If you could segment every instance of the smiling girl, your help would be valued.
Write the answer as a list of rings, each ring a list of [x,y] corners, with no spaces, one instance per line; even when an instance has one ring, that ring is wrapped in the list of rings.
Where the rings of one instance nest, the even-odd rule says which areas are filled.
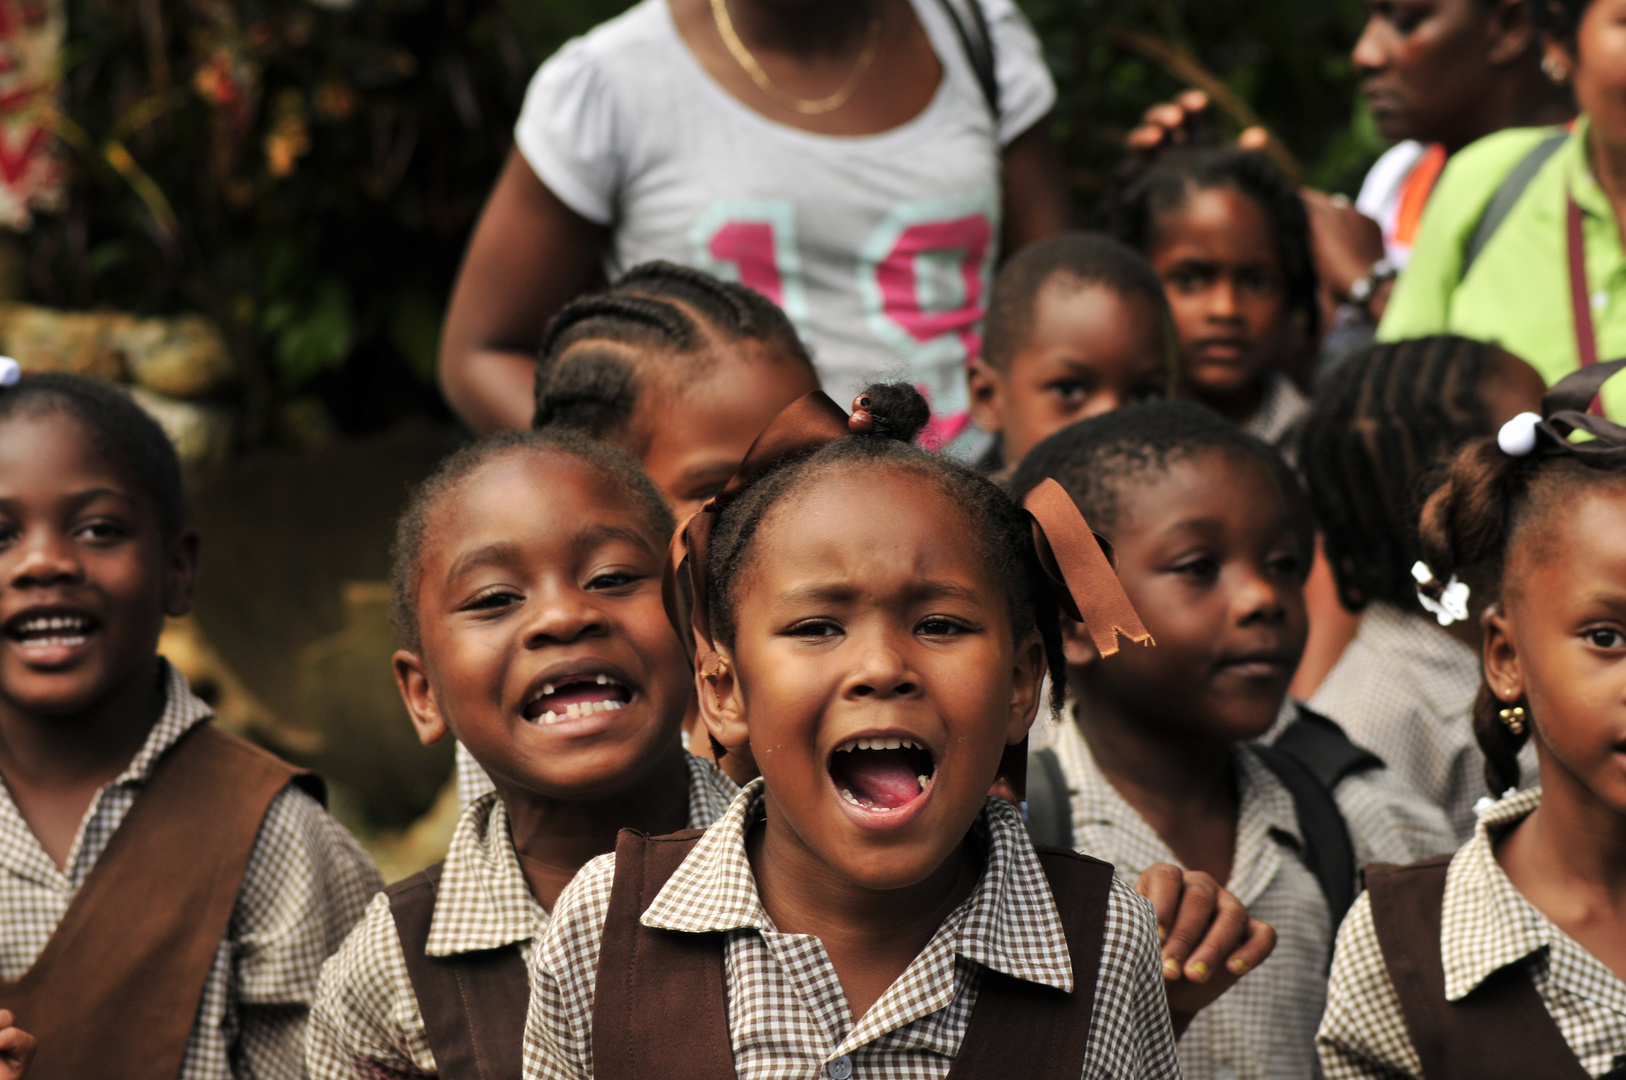
[[[400,691],[422,742],[457,737],[496,786],[464,809],[444,864],[390,887],[324,970],[307,1051],[307,1073],[321,1080],[367,1076],[458,1075],[477,1059],[503,1076],[518,1076],[527,988],[525,961],[564,885],[589,858],[610,850],[623,826],[662,832],[707,825],[722,812],[737,789],[718,769],[683,752],[680,726],[695,704],[688,655],[664,612],[661,574],[673,520],[660,493],[629,456],[604,443],[554,431],[498,435],[454,454],[416,491],[398,526],[394,576],[396,619],[403,645],[393,661]]]
[[[1472,839],[1455,857],[1369,872],[1368,889],[1340,933],[1318,1047],[1328,1079],[1459,1076],[1618,1077],[1626,1050],[1626,428],[1585,412],[1604,379],[1626,365],[1619,359],[1570,376],[1548,392],[1541,417],[1528,413],[1462,450],[1422,513],[1422,551],[1438,583],[1481,571],[1496,592],[1482,619],[1484,678],[1473,717],[1491,792],[1505,791],[1519,780],[1518,751],[1533,739],[1542,787],[1505,796],[1482,813]],[[1567,437],[1578,427],[1595,438],[1574,444]]]
[[[525,1056],[527,1077],[722,1076],[934,1077],[975,1075],[1165,1077],[1177,1075],[1152,910],[1101,863],[1058,851],[1036,856],[1015,807],[986,795],[1000,772],[1018,780],[1046,669],[1059,680],[1058,590],[1036,555],[1028,520],[996,487],[971,471],[906,445],[928,418],[924,401],[909,387],[871,387],[848,419],[823,394],[805,397],[769,426],[730,485],[682,536],[696,588],[695,629],[714,647],[698,674],[702,722],[727,754],[749,749],[762,772],[708,832],[652,840],[624,833],[614,855],[591,863],[564,893],[535,960]],[[1117,626],[1138,626],[1087,528],[1063,496],[1068,516],[1050,506],[1047,527],[1087,619],[1110,642]]]

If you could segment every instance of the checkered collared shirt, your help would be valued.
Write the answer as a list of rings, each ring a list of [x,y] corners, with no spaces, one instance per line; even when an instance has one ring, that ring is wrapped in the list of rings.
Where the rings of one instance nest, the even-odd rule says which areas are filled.
[[[232,917],[206,978],[202,1000],[180,1070],[180,1080],[223,1080],[234,1077],[300,1077],[303,1033],[322,962],[337,948],[381,884],[373,863],[353,838],[303,792],[291,786],[273,799],[252,850]],[[192,728],[213,716],[208,706],[192,694],[184,677],[166,663],[166,706],[147,739],[123,773],[100,790],[90,804],[62,871],[48,856],[21,815],[4,785],[0,783],[0,978],[19,979],[35,961],[151,775],[158,758]]]
[[[481,766],[461,742],[456,742],[455,747],[455,776],[459,807],[465,810],[475,802],[487,794],[494,793],[495,789],[489,777]]]
[[[306,1068],[312,1080],[354,1080],[437,1072],[387,896],[376,896],[361,923],[324,967],[307,1039]],[[465,808],[446,857],[425,950],[429,956],[448,956],[520,944],[527,961],[549,917],[532,896],[512,844],[506,808],[493,789]],[[689,775],[689,828],[705,828],[725,812],[739,788],[713,764],[685,754]]]
[[[1307,705],[1336,721],[1356,743],[1373,751],[1427,799],[1444,810],[1460,843],[1473,834],[1476,802],[1485,795],[1484,760],[1472,733],[1471,708],[1482,679],[1479,656],[1443,631],[1431,617],[1404,612],[1388,603],[1374,602],[1364,611],[1357,635]],[[1527,784],[1536,777],[1532,747],[1521,757]]]
[[[1264,394],[1259,409],[1242,427],[1246,432],[1283,451],[1290,461],[1294,458],[1293,444],[1302,423],[1310,409],[1309,401],[1288,377],[1275,370],[1265,372]]]
[[[1180,1063],[1186,1080],[1303,1080],[1314,1071],[1314,1035],[1321,1016],[1333,930],[1324,894],[1302,860],[1303,842],[1291,793],[1251,750],[1238,746],[1234,757],[1241,800],[1228,890],[1279,934],[1276,949],[1269,959],[1196,1017],[1178,1044]],[[1062,723],[1056,730],[1053,744],[1067,779],[1073,815],[1074,842],[1079,850],[1114,863],[1120,876],[1131,882],[1153,863],[1180,863],[1176,855],[1101,773],[1076,723]],[[1414,797],[1391,806],[1388,793],[1366,776],[1347,778],[1333,794],[1347,818],[1358,861],[1410,861],[1451,849],[1452,840],[1442,818]]]
[[[946,1075],[962,1042],[985,968],[1070,991],[1074,980],[1063,931],[1046,880],[1015,809],[990,798],[973,831],[987,853],[985,867],[975,890],[946,920],[904,973],[856,1023],[836,973],[817,937],[779,933],[761,903],[744,844],[761,814],[762,781],[748,785],[720,821],[702,838],[642,917],[644,924],[683,932],[725,932],[729,1033],[739,1080],[824,1075],[827,1066],[848,1059],[829,1074],[872,1080],[938,1080]],[[592,1017],[599,947],[613,881],[614,855],[591,862],[567,888],[533,962],[531,1007],[526,1033],[524,1075],[530,1080],[591,1077],[593,1070]],[[1162,981],[1155,921],[1148,903],[1117,881],[1110,898],[1084,1077],[1120,1080],[1178,1077]]]
[[[1540,802],[1540,788],[1519,792],[1493,805],[1479,822],[1472,838],[1449,864],[1442,909],[1441,949],[1447,1000],[1460,1000],[1498,970],[1516,964],[1525,966],[1543,1003],[1587,1074],[1597,1076],[1609,1071],[1626,1051],[1626,983],[1554,924],[1519,892],[1494,858],[1491,833],[1509,827],[1530,813]],[[1387,971],[1373,923],[1369,897],[1362,896],[1340,930],[1326,1007],[1317,1042],[1326,1080],[1420,1078],[1422,1069]]]

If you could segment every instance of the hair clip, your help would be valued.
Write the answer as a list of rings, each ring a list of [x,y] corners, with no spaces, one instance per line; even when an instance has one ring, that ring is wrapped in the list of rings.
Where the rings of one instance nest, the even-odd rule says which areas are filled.
[[[1482,817],[1502,800],[1508,798],[1517,793],[1517,788],[1508,788],[1499,796],[1494,797],[1489,795],[1481,797],[1475,804],[1473,810],[1476,817]]]
[[[1416,582],[1419,602],[1428,612],[1435,615],[1440,626],[1445,627],[1468,618],[1469,587],[1454,575],[1441,587],[1434,573],[1425,562],[1419,560],[1414,565],[1411,572]]]
[[[8,356],[0,356],[0,386],[9,387],[17,384],[21,377],[22,371],[19,362]]]
[[[875,417],[871,411],[871,401],[867,395],[860,395],[853,400],[851,412],[847,421],[850,431],[855,434],[869,434],[875,431],[877,425]]]
[[[1528,455],[1536,448],[1537,428],[1543,419],[1540,414],[1528,411],[1520,413],[1508,421],[1500,428],[1497,438],[1498,445],[1503,452],[1512,457],[1523,457]]]

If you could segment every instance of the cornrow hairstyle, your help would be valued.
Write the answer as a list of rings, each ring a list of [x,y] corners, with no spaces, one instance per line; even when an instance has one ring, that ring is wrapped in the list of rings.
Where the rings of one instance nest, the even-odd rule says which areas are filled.
[[[127,391],[105,382],[66,373],[24,374],[14,386],[0,390],[0,422],[19,416],[31,418],[60,413],[79,422],[100,457],[144,492],[151,500],[164,538],[173,540],[188,523],[188,508],[179,460],[172,442],[158,423],[140,407]]]
[[[1178,363],[1178,340],[1163,285],[1139,252],[1106,234],[1075,231],[1052,236],[1022,249],[1001,268],[993,286],[984,325],[982,357],[991,366],[1003,372],[1026,345],[1033,330],[1034,310],[1039,292],[1053,279],[1062,279],[1075,287],[1098,286],[1125,297],[1141,297],[1153,306],[1164,329],[1165,353],[1172,374]]]
[[[707,347],[717,337],[728,342],[759,341],[771,347],[777,355],[812,370],[812,360],[786,315],[766,297],[740,284],[722,281],[701,271],[658,260],[633,267],[605,292],[571,301],[553,317],[543,332],[535,383],[534,428],[557,426],[606,439],[624,434],[634,412],[646,374],[653,363],[669,364],[688,377],[701,377],[716,357]]]
[[[1363,348],[1326,375],[1318,385],[1311,411],[1303,425],[1299,457],[1343,606],[1354,613],[1377,599],[1411,612],[1420,611],[1410,567],[1419,559],[1418,513],[1447,456],[1472,439],[1493,434],[1492,419],[1480,386],[1501,355],[1494,346],[1460,337],[1444,335]]]
[[[1609,456],[1588,456],[1550,443],[1518,458],[1503,452],[1495,435],[1471,441],[1452,458],[1441,483],[1422,506],[1419,549],[1436,582],[1444,582],[1455,576],[1494,601],[1518,594],[1518,582],[1503,578],[1506,555],[1525,530],[1548,519],[1557,506],[1570,505],[1587,491],[1605,487],[1626,487],[1626,453]],[[1472,729],[1486,760],[1485,779],[1494,796],[1520,784],[1519,751],[1528,739],[1531,724],[1515,735],[1500,719],[1500,710],[1506,706],[1483,680],[1473,705]]]
[[[1300,194],[1262,153],[1218,145],[1175,148],[1145,162],[1129,162],[1117,175],[1096,208],[1096,226],[1149,257],[1159,238],[1159,217],[1184,205],[1192,194],[1205,190],[1228,189],[1252,199],[1273,223],[1277,250],[1286,286],[1289,309],[1301,319],[1309,341],[1318,339],[1320,322],[1317,275],[1314,268],[1308,219]]]
[[[398,520],[391,549],[392,620],[404,647],[417,652],[421,647],[417,610],[424,552],[431,540],[430,527],[436,510],[448,495],[462,488],[487,466],[510,455],[559,456],[571,457],[596,472],[640,518],[654,551],[663,551],[676,525],[661,493],[632,457],[613,445],[569,430],[504,432],[464,446],[446,457],[425,480],[413,489]]]
[[[1019,464],[1009,486],[1018,500],[1044,479],[1053,478],[1068,492],[1093,528],[1110,540],[1120,512],[1120,498],[1146,475],[1165,473],[1172,465],[1211,453],[1257,462],[1273,480],[1288,511],[1305,556],[1303,574],[1307,576],[1314,537],[1313,519],[1307,498],[1294,473],[1275,449],[1201,405],[1184,400],[1135,404],[1071,424],[1040,442]]]
[[[840,438],[803,457],[781,462],[755,478],[722,510],[712,532],[707,561],[707,592],[713,638],[731,648],[736,630],[737,585],[750,569],[761,527],[776,505],[793,494],[805,493],[824,476],[846,470],[887,469],[904,471],[934,485],[964,514],[963,526],[977,542],[1007,601],[1013,635],[1018,641],[1036,628],[1041,637],[1052,682],[1052,708],[1059,709],[1065,695],[1065,660],[1062,650],[1058,596],[1036,554],[1028,516],[996,485],[970,468],[945,457],[929,454],[911,444],[930,418],[929,406],[917,390],[906,384],[876,384],[865,389],[876,424],[873,435]]]

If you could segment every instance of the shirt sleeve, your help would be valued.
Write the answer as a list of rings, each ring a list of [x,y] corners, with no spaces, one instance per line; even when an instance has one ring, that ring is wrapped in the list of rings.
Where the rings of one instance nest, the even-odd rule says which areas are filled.
[[[517,148],[540,181],[572,210],[596,224],[609,225],[613,218],[625,160],[613,86],[586,39],[571,40],[541,66],[530,82],[514,132]]]
[[[1056,101],[1056,87],[1043,58],[1040,43],[1032,25],[1012,0],[968,0],[983,4],[988,22],[1000,95],[1000,123],[999,140],[1002,147],[1007,146],[1048,114]]]
[[[1421,1076],[1421,1064],[1405,1026],[1399,1000],[1386,969],[1374,927],[1369,894],[1360,895],[1337,936],[1324,1016],[1317,1037],[1317,1051],[1326,1080],[1410,1080]]]
[[[592,1024],[599,950],[613,883],[615,861],[613,852],[590,861],[561,893],[541,941],[532,954],[530,976],[532,989],[523,1046],[523,1075],[529,1080],[588,1080],[592,1075]]]
[[[1116,875],[1111,888],[1084,1075],[1085,1080],[1178,1080],[1180,1073],[1161,970],[1161,961],[1156,920],[1152,906]]]
[[[1334,790],[1334,797],[1348,825],[1358,864],[1362,866],[1377,862],[1404,865],[1437,855],[1454,852],[1459,845],[1443,810],[1425,799],[1386,767],[1348,777]]]
[[[1463,276],[1463,251],[1493,195],[1515,166],[1551,130],[1523,128],[1496,133],[1456,153],[1447,164],[1425,208],[1407,267],[1396,283],[1376,334],[1380,342],[1393,342],[1444,333],[1449,329],[1453,296]]]
[[[409,1076],[434,1073],[436,1068],[386,895],[377,894],[362,921],[322,968],[316,999],[308,1022],[305,1050],[306,1075],[313,1080],[368,1080],[380,1076]]]
[[[273,799],[251,854],[228,932],[232,951],[231,988],[237,1011],[238,1051],[244,1077],[299,1076],[306,1016],[315,998],[322,965],[361,917],[370,898],[383,886],[378,871],[353,837],[304,792],[292,786]]]

